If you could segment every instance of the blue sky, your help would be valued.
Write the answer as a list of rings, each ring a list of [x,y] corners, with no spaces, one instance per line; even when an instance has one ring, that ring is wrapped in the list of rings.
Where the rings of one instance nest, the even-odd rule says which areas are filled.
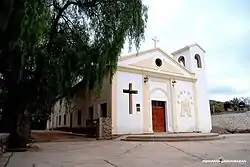
[[[209,86],[210,99],[225,101],[233,98],[234,97],[250,97],[250,0],[184,0],[144,0],[144,2],[149,8],[149,18],[146,33],[146,38],[141,47],[141,50],[151,49],[154,45],[152,39],[155,35],[160,40],[157,46],[161,48],[169,54],[178,49],[185,46],[196,42],[206,50],[205,58],[207,69],[207,78]],[[122,54],[128,53],[126,44]],[[135,48],[131,51],[134,52]]]

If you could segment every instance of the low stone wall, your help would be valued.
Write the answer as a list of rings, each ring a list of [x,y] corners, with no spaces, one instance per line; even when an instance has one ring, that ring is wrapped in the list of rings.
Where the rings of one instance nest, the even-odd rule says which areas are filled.
[[[217,115],[212,115],[212,126],[218,128],[224,129],[228,131],[229,132],[235,133],[246,132],[250,132],[250,111],[242,113],[240,113],[225,114]]]
[[[99,118],[99,120],[97,124],[97,139],[101,140],[105,140],[112,139],[112,121],[110,117],[106,117],[108,118]]]

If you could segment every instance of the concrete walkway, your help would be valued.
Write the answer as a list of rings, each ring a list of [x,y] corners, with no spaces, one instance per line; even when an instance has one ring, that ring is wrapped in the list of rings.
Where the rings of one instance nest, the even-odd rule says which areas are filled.
[[[112,141],[89,141],[69,142],[47,143],[39,143],[41,150],[34,152],[14,153],[7,167],[17,167],[21,166],[26,167],[34,167],[33,164],[37,167],[157,167],[196,167],[200,166],[208,167],[212,166],[227,167],[238,167],[240,166],[249,167],[250,165],[250,134],[239,134],[235,135],[227,135],[226,140],[195,142],[180,142],[176,143],[156,142],[134,142]],[[249,162],[243,163],[202,163],[202,160],[214,160],[219,158],[221,157],[227,160],[245,160]]]

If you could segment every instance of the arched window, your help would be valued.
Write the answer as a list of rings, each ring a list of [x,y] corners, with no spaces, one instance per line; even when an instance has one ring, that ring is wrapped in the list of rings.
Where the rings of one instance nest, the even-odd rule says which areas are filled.
[[[185,58],[182,56],[178,58],[178,62],[183,66],[185,67]]]
[[[198,68],[202,68],[201,60],[200,55],[197,54],[196,53],[195,58],[197,65]]]

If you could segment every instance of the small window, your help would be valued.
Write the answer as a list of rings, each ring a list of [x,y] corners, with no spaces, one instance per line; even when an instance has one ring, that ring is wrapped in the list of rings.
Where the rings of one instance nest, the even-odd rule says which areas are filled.
[[[78,115],[77,124],[80,125],[81,125],[81,119],[82,121],[81,116],[81,110],[78,110]]]
[[[89,119],[92,120],[93,120],[94,116],[94,115],[93,111],[94,113],[93,107],[89,107]]]
[[[185,60],[184,56],[180,56],[178,59],[178,61],[181,65],[185,67]]]
[[[64,114],[64,125],[66,125],[66,114]]]
[[[61,116],[59,116],[59,125],[61,125]]]
[[[200,55],[196,54],[195,57],[195,59],[197,64],[197,68],[202,68],[201,60]]]
[[[56,116],[56,127],[58,124],[58,116]]]
[[[140,104],[136,104],[136,108],[137,112],[140,112]]]
[[[162,60],[158,58],[155,60],[155,64],[159,67],[163,66],[162,65]]]
[[[101,117],[105,117],[106,119],[107,115],[107,103],[104,103],[100,105],[100,109],[101,109],[100,113]]]

